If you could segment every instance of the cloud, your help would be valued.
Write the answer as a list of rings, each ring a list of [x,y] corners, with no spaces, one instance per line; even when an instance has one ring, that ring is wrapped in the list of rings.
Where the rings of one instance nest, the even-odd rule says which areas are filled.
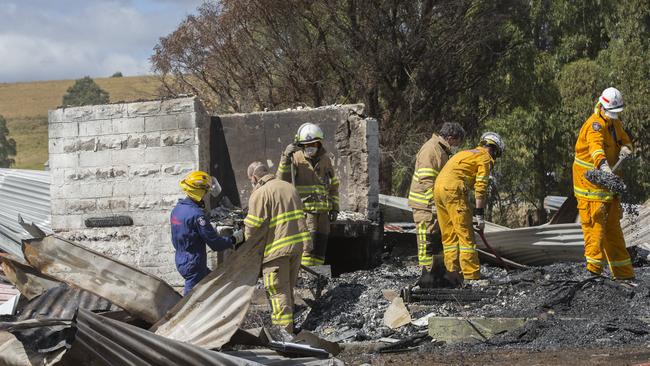
[[[181,20],[201,4],[202,0],[63,0],[59,1],[43,0],[21,1],[17,0],[3,1],[0,8],[0,47],[0,82],[7,82],[77,78],[87,75],[94,77],[108,76],[119,70],[125,75],[138,75],[150,73],[149,57],[159,37],[172,32]]]

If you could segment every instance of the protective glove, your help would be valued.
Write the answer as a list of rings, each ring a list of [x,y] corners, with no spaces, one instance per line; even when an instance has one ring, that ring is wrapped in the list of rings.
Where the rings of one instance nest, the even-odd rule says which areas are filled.
[[[475,229],[479,231],[483,231],[485,227],[484,210],[483,208],[476,208],[475,210],[474,208],[473,221],[473,225]]]
[[[233,232],[234,243],[235,245],[236,246],[244,242],[245,241],[244,230],[240,229]]]
[[[287,157],[289,157],[293,155],[293,154],[301,149],[299,145],[293,143],[288,145],[287,146],[285,149],[283,154]]]
[[[606,160],[603,160],[603,164],[602,162],[599,168],[602,171],[608,173],[612,173],[612,170]]]
[[[338,215],[338,211],[334,210],[328,212],[330,213],[328,214],[330,222],[335,222],[337,219]]]
[[[627,146],[623,146],[620,151],[619,155],[619,159],[625,159],[631,156],[632,154],[632,150]]]

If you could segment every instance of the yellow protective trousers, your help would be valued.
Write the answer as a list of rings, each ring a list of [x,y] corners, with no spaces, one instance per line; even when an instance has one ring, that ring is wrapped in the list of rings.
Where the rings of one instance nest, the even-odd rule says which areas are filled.
[[[467,196],[467,192],[465,186],[444,186],[436,184],[434,191],[434,198],[437,214],[437,219],[441,230],[445,267],[450,272],[457,272],[462,271],[465,280],[480,279],[480,264],[473,233],[472,216]]]
[[[429,271],[433,265],[433,244],[430,236],[435,233],[435,218],[431,210],[432,209],[425,209],[413,208],[413,216],[415,225],[416,225],[418,261],[420,267],[424,267]]]
[[[293,329],[293,309],[294,303],[293,292],[297,279],[300,266],[300,253],[295,251],[292,255],[279,257],[263,264],[262,268],[264,285],[270,300],[272,311],[271,319],[272,324],[284,327],[290,333]]]
[[[310,244],[305,245],[302,257],[302,264],[306,266],[315,266],[324,264],[325,260],[330,229],[330,220],[327,212],[318,212],[316,213],[306,213],[306,222],[307,228],[310,232],[312,237]]]
[[[620,220],[623,216],[619,199],[609,202],[588,201],[578,198],[578,207],[585,245],[585,254],[587,270],[598,274],[602,272],[605,262],[607,262],[613,277],[617,279],[631,279],[635,277],[630,257],[625,245],[624,237],[620,225]]]

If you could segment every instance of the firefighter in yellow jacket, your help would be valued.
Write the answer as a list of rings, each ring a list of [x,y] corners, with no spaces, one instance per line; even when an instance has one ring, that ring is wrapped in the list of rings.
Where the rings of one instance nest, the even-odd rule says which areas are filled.
[[[454,155],[442,169],[436,180],[434,191],[434,200],[442,237],[445,266],[449,272],[461,272],[465,280],[476,280],[480,278],[480,265],[474,237],[473,229],[483,230],[485,225],[484,216],[484,211],[490,174],[497,157],[501,156],[505,148],[505,144],[499,135],[493,132],[486,132],[481,137],[479,146],[474,149],[461,151]],[[469,194],[470,187],[474,188],[475,201],[474,220],[470,209]]]
[[[277,173],[277,177],[285,181],[293,183],[303,203],[307,225],[312,237],[311,244],[305,247],[302,258],[302,264],[307,266],[324,265],[331,222],[336,221],[339,210],[339,196],[338,192],[339,184],[332,162],[322,144],[324,136],[320,127],[312,123],[306,123],[301,125],[295,138],[295,143],[288,145],[281,158]]]
[[[619,158],[624,158],[632,154],[631,140],[623,128],[617,113],[622,112],[624,105],[622,95],[617,89],[610,87],[603,91],[593,113],[582,126],[575,147],[575,156],[573,166],[573,175],[574,193],[577,199],[579,214],[584,236],[586,264],[587,270],[595,274],[600,274],[607,262],[614,279],[634,279],[634,273],[629,255],[626,248],[620,224],[622,213],[619,197],[611,192],[589,182],[584,175],[587,170],[598,169],[609,172]]]
[[[439,228],[436,222],[433,201],[433,190],[436,177],[451,155],[453,149],[460,145],[465,135],[465,131],[459,123],[444,123],[438,134],[434,133],[431,137],[420,149],[416,157],[414,172],[411,182],[408,200],[408,204],[412,209],[417,232],[417,242],[418,262],[423,271],[418,283],[423,287],[433,287],[434,276],[432,272],[435,259],[442,268],[442,258],[437,258],[441,253]]]
[[[268,167],[260,162],[254,162],[248,168],[248,176],[255,189],[249,199],[248,214],[245,219],[245,235],[248,240],[259,240],[264,247],[264,252],[262,268],[263,282],[271,303],[272,311],[272,324],[289,332],[293,332],[293,292],[299,271],[301,254],[304,246],[310,246],[310,234],[306,226],[302,203],[295,189],[291,184],[275,178],[269,171]]]

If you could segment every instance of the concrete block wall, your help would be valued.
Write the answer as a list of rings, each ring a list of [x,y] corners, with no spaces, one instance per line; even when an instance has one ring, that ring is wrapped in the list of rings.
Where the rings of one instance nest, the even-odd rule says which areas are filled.
[[[247,206],[248,199],[252,189],[246,174],[247,166],[254,160],[265,161],[275,173],[280,157],[287,144],[291,143],[299,126],[306,122],[312,122],[320,125],[325,135],[324,147],[333,156],[340,182],[341,209],[360,212],[373,221],[379,218],[378,196],[379,188],[379,132],[376,119],[365,117],[363,104],[354,104],[292,110],[223,115],[216,117],[225,136],[240,198],[243,206]]]
[[[174,267],[174,252],[170,239],[169,214],[176,201],[183,196],[178,184],[183,175],[195,169],[209,170],[209,131],[210,117],[195,97],[168,100],[56,109],[49,113],[49,160],[52,179],[51,190],[52,228],[57,234],[142,269],[175,285],[183,284]],[[126,215],[133,219],[134,226],[102,228],[85,228],[84,219],[103,216]]]

